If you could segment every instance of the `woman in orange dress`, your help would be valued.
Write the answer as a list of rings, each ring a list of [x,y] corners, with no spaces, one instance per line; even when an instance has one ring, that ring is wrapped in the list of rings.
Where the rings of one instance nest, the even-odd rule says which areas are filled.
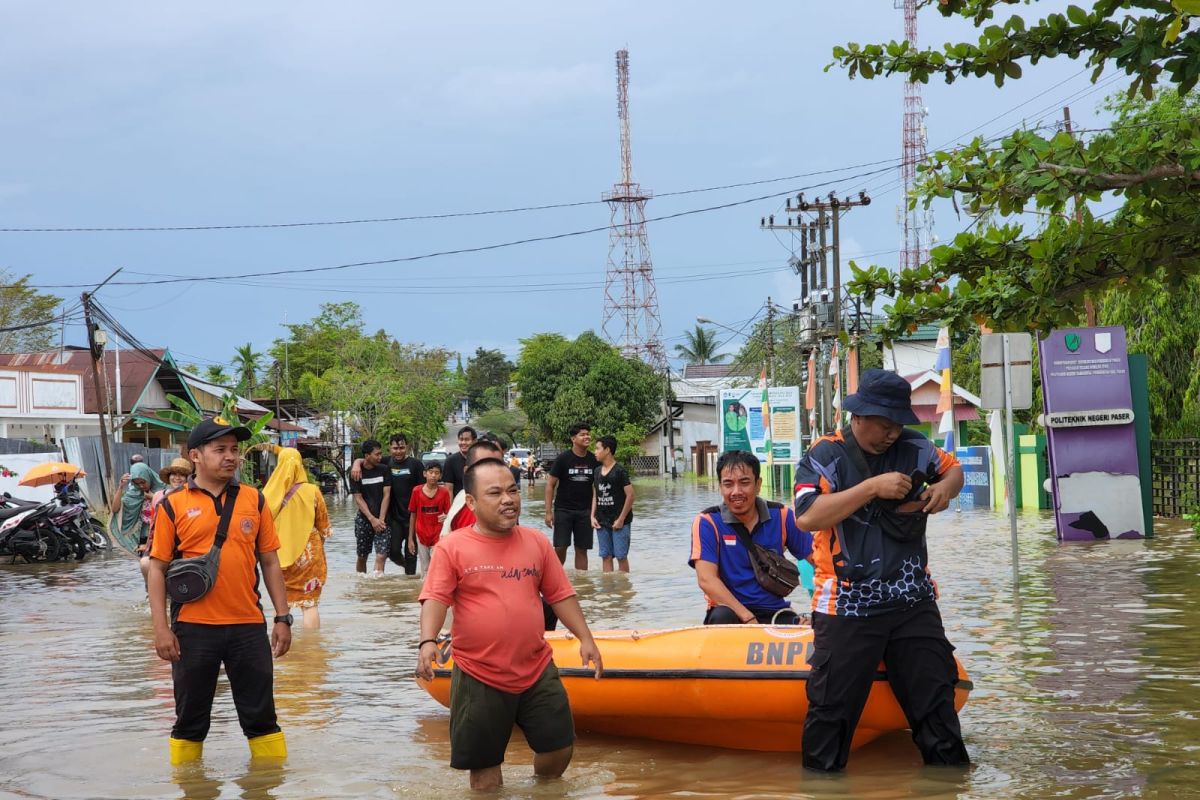
[[[318,487],[310,482],[299,452],[293,448],[271,446],[278,459],[277,466],[262,490],[266,503],[272,514],[281,545],[278,553],[284,575],[289,606],[297,605],[303,610],[303,623],[305,628],[319,628],[320,623],[317,605],[327,578],[327,566],[323,542],[331,533],[326,505]]]

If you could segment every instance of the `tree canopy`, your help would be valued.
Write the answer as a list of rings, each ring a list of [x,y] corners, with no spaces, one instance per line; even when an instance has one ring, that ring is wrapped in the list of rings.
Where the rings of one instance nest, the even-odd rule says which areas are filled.
[[[0,331],[0,352],[35,352],[51,348],[59,328],[54,324],[40,325],[35,324],[52,318],[61,301],[59,297],[39,291],[29,286],[30,274],[18,278],[8,271],[0,268],[0,328],[20,328],[16,330]]]
[[[686,342],[682,344],[676,344],[674,349],[677,355],[684,359],[685,363],[689,365],[709,364],[720,363],[727,358],[728,354],[718,352],[720,344],[714,331],[698,323],[693,330],[684,332]]]
[[[495,408],[503,409],[508,387],[514,367],[501,351],[479,347],[468,361],[464,374],[466,395],[473,411],[480,412]]]
[[[1134,297],[1147,298],[1165,282],[1173,286],[1200,268],[1200,236],[1193,195],[1200,186],[1200,119],[1191,90],[1200,76],[1200,37],[1191,0],[1098,0],[1090,11],[1074,6],[1031,22],[1016,14],[999,24],[991,22],[999,8],[1017,0],[940,0],[937,7],[944,16],[964,16],[982,31],[976,43],[948,43],[941,48],[918,50],[907,42],[834,47],[835,63],[864,78],[901,73],[920,83],[939,75],[950,84],[962,78],[991,76],[998,85],[1021,76],[1023,65],[1063,56],[1086,61],[1096,82],[1107,68],[1123,70],[1131,79],[1125,99],[1110,106],[1116,117],[1109,128],[1089,138],[1021,129],[993,144],[978,138],[957,150],[936,152],[919,168],[921,176],[910,205],[947,197],[978,219],[950,243],[933,249],[928,264],[900,273],[852,264],[851,290],[870,302],[882,295],[892,300],[882,333],[890,339],[923,323],[944,322],[960,330],[981,323],[999,329],[1046,329],[1078,323],[1085,299],[1096,298],[1115,286]],[[1095,215],[1086,203],[1117,197],[1123,205],[1113,215]],[[1033,210],[1043,220],[1029,229],[1016,215]],[[1153,92],[1161,82],[1174,86],[1174,94]],[[1076,218],[1070,207],[1076,197],[1084,201]]]
[[[632,424],[645,432],[658,416],[664,388],[662,377],[644,362],[623,357],[616,348],[589,331],[571,341],[558,334],[543,333],[523,340],[515,377],[520,394],[518,405],[527,415],[531,431],[543,440],[566,444],[567,430],[575,421],[593,425],[594,431],[617,432]]]
[[[454,374],[447,368],[452,353],[444,349],[415,344],[402,344],[382,330],[370,335],[364,334],[361,309],[353,303],[323,304],[317,316],[305,323],[288,325],[290,336],[286,341],[286,355],[294,396],[324,412],[335,411],[345,413],[360,438],[383,437],[403,430],[422,443],[430,443],[444,433],[444,420],[455,400]],[[277,340],[270,352],[279,364],[284,362],[285,340]]]

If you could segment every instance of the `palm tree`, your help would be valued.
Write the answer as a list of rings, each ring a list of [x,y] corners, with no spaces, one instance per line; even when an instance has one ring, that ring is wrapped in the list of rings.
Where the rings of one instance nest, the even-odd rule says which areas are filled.
[[[719,363],[729,356],[728,354],[715,352],[720,347],[714,331],[697,324],[694,331],[684,331],[688,343],[675,345],[675,352],[690,365]]]
[[[257,385],[257,371],[263,354],[254,352],[251,342],[236,348],[233,364],[239,379],[238,390],[240,394],[250,394]]]
[[[210,365],[205,368],[204,378],[211,383],[221,385],[227,385],[231,380],[229,376],[222,365]]]

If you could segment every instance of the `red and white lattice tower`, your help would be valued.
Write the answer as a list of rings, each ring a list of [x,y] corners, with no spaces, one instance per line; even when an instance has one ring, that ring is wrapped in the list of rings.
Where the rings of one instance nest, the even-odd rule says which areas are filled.
[[[601,196],[611,209],[610,245],[605,284],[605,302],[602,328],[605,338],[619,347],[623,355],[644,360],[660,371],[667,368],[657,296],[645,222],[645,203],[653,195],[633,181],[628,103],[628,51],[623,49],[616,52],[617,79],[621,153],[621,180]]]
[[[925,121],[927,113],[922,101],[921,83],[906,81],[904,87],[901,176],[903,193],[898,215],[902,236],[899,266],[900,270],[914,269],[927,261],[932,240],[932,214],[919,204],[913,209],[908,208],[909,193],[915,188],[917,177],[917,166],[925,162],[927,157],[926,148],[927,139]],[[904,10],[905,38],[911,48],[918,45],[917,18],[917,0],[895,0],[895,7]]]

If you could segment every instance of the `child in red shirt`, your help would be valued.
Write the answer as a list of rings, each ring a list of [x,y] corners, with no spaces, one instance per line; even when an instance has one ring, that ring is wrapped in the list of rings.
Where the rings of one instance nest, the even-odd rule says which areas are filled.
[[[439,541],[442,525],[451,504],[449,492],[445,487],[439,485],[442,473],[441,466],[435,463],[425,465],[424,472],[425,483],[411,494],[409,505],[409,552],[417,551],[419,563],[419,574],[423,576],[428,572],[432,549]]]

